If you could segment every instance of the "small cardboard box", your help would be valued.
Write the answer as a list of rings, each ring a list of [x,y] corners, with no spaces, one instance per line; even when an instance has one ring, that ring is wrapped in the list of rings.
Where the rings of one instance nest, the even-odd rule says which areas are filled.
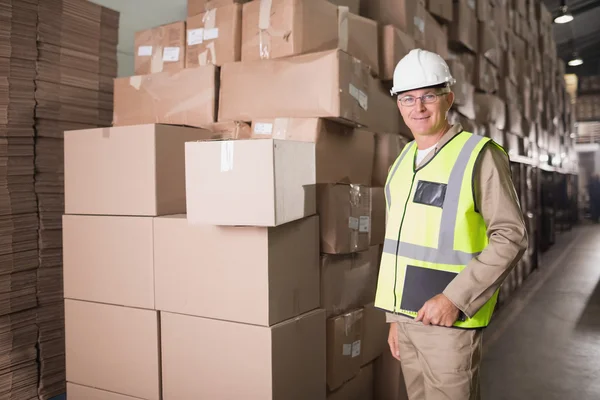
[[[185,20],[165,25],[141,31],[135,33],[134,47],[135,51],[134,56],[134,69],[136,75],[144,75],[168,71],[177,71],[185,68],[186,58],[185,34],[186,26]]]
[[[360,371],[362,359],[361,355],[362,353],[363,313],[363,309],[358,309],[337,317],[330,318],[327,322],[327,385],[330,390],[334,390],[340,387],[346,382],[355,377]]]
[[[384,81],[389,81],[393,79],[393,74],[398,61],[408,54],[411,50],[415,48],[415,41],[411,36],[392,25],[384,25],[380,31],[380,40],[379,42],[381,47],[380,54],[381,59],[380,64],[380,79]]]

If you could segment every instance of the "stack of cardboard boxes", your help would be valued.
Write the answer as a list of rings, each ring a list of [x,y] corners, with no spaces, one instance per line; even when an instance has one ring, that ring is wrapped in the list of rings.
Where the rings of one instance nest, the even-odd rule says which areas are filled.
[[[577,115],[577,121],[595,121],[600,120],[600,75],[595,75],[593,76],[585,76],[580,78],[579,83],[576,105]]]

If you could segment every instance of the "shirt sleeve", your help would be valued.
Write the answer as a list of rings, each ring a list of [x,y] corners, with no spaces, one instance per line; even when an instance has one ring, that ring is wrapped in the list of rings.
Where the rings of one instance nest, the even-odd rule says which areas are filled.
[[[510,164],[507,155],[493,144],[489,143],[484,149],[476,165],[474,180],[474,189],[476,204],[486,224],[489,243],[479,256],[473,258],[463,271],[445,288],[444,295],[466,315],[470,318],[489,300],[523,255],[527,247],[528,241],[527,233],[523,215],[512,179]]]

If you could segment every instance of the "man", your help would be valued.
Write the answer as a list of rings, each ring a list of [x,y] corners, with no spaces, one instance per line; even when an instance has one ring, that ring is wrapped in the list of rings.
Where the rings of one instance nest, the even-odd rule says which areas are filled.
[[[413,400],[463,400],[479,399],[479,366],[482,354],[482,329],[489,324],[496,303],[499,287],[527,248],[526,228],[512,181],[508,156],[503,149],[488,138],[465,132],[459,124],[452,126],[447,122],[447,114],[455,99],[450,87],[455,82],[445,61],[437,54],[417,49],[412,51],[398,63],[394,75],[394,84],[391,93],[396,96],[400,113],[416,139],[407,145],[390,169],[385,189],[388,211],[385,242],[382,256],[375,306],[388,312],[390,351],[401,363],[409,398]]]

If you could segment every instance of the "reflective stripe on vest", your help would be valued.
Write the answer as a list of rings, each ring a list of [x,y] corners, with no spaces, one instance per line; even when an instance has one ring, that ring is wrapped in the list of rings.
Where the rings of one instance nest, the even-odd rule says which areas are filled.
[[[489,139],[466,132],[461,132],[440,149],[427,164],[415,170],[414,161],[416,146],[414,142],[406,146],[390,171],[385,190],[388,209],[388,221],[382,257],[376,301],[376,306],[389,311],[415,317],[419,307],[414,301],[421,305],[419,295],[435,289],[442,293],[443,287],[435,288],[464,269],[471,259],[479,255],[487,243],[485,224],[482,217],[476,213],[471,184],[475,162],[479,154]],[[455,326],[466,328],[484,327],[489,323],[497,298],[497,292],[473,318],[457,322]],[[431,205],[416,201],[418,187],[424,182],[437,187],[444,186],[443,204]],[[403,226],[408,211],[411,226]],[[400,307],[406,303],[411,303],[411,311]],[[421,289],[417,290],[411,285],[415,284]]]

